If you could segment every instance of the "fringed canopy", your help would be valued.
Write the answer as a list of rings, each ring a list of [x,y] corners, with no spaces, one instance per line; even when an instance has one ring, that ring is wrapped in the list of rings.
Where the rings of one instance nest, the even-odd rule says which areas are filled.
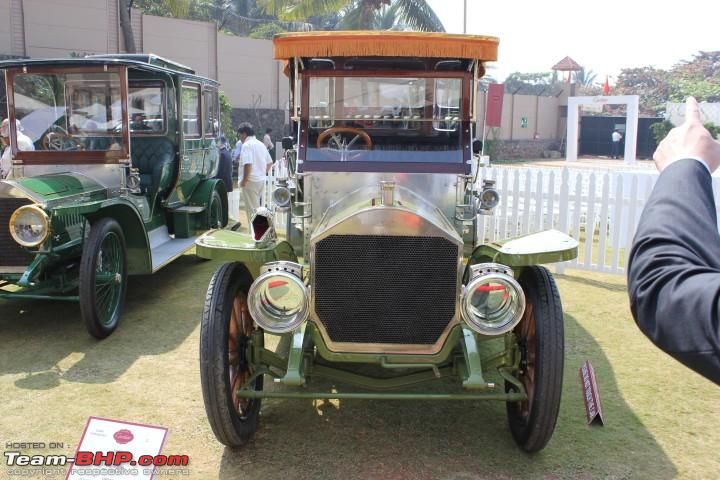
[[[463,59],[476,59],[484,61],[496,61],[499,40],[495,37],[438,33],[373,31],[317,31],[315,32],[289,33],[276,35],[273,40],[274,46],[274,59],[289,59],[297,57],[340,57],[363,56],[444,58]]]

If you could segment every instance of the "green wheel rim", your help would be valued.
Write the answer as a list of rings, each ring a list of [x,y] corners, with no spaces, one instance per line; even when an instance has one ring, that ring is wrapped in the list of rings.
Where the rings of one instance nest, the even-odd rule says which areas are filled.
[[[115,232],[109,232],[102,241],[101,247],[97,255],[95,281],[95,301],[99,320],[104,325],[109,325],[113,323],[120,305],[121,295],[123,287],[124,265],[123,253],[120,238]]]

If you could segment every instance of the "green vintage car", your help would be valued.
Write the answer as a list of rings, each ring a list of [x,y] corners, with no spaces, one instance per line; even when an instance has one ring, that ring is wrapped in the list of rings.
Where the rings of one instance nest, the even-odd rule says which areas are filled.
[[[100,339],[110,335],[117,327],[127,288],[127,275],[153,273],[192,247],[201,232],[226,225],[228,217],[226,188],[220,180],[213,179],[218,166],[219,110],[217,82],[195,75],[191,69],[153,55],[105,55],[79,59],[10,61],[0,63],[0,71],[4,75],[0,95],[6,102],[3,162],[3,178],[0,182],[0,299],[49,299],[79,301],[82,318],[90,334]]]
[[[496,60],[498,40],[488,37],[392,32],[312,32],[275,36],[275,57],[285,61],[291,85],[291,118],[295,136],[284,140],[286,175],[281,172],[274,181],[271,203],[253,214],[250,234],[221,230],[209,232],[196,241],[199,256],[228,261],[217,270],[209,285],[201,325],[200,372],[207,417],[218,440],[231,448],[245,444],[257,429],[262,399],[495,400],[506,402],[511,432],[518,445],[529,453],[543,449],[552,435],[559,410],[564,362],[563,310],[553,276],[538,264],[567,261],[577,256],[577,241],[557,231],[546,231],[500,243],[485,244],[480,236],[480,219],[492,213],[500,198],[491,181],[479,177],[479,141],[474,141],[476,96],[486,61]]]

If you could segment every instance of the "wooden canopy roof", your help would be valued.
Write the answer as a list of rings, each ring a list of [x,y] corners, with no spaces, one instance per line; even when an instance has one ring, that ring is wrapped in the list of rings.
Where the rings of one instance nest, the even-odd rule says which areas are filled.
[[[580,65],[570,57],[566,56],[559,62],[552,67],[552,70],[563,71],[578,71],[582,69]]]
[[[484,61],[492,61],[497,60],[498,38],[486,36],[447,34],[443,33],[370,31],[317,31],[313,32],[289,33],[276,35],[273,40],[274,46],[274,59],[289,59],[297,57],[348,57],[359,56],[448,58],[459,59],[476,59]]]

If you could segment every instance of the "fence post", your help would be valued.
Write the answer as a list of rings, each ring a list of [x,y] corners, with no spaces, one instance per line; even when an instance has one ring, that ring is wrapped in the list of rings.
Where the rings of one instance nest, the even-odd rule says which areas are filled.
[[[558,221],[557,226],[559,231],[568,235],[568,227],[567,223],[569,210],[569,171],[567,167],[563,167],[561,175],[560,195],[558,209]],[[559,274],[563,274],[565,270],[565,262],[556,263],[556,272]]]
[[[594,232],[595,200],[596,177],[594,173],[590,173],[589,182],[586,219],[585,226],[585,239],[584,262],[585,268],[590,269],[592,265],[592,256]]]
[[[620,174],[616,174],[616,187],[613,208],[613,218],[611,224],[612,235],[611,244],[612,253],[611,264],[611,273],[618,273],[619,266],[620,234],[622,223],[622,213],[625,204],[624,201],[623,190],[624,176]]]
[[[599,271],[606,271],[605,262],[605,252],[607,240],[608,213],[609,197],[609,190],[610,176],[608,172],[603,177],[602,197],[599,224],[599,240],[598,263]]]

